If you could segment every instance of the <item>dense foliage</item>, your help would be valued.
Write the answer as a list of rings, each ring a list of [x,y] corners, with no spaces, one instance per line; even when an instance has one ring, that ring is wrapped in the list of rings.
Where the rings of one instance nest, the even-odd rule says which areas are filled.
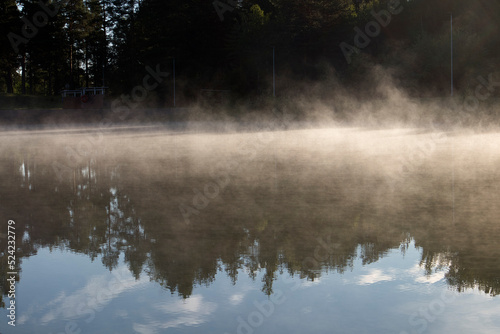
[[[178,93],[183,101],[195,100],[203,89],[231,90],[232,96],[243,97],[272,94],[273,46],[280,87],[286,87],[284,81],[321,82],[327,76],[334,76],[345,86],[362,88],[367,75],[375,64],[391,70],[401,88],[412,88],[414,92],[432,91],[437,95],[443,95],[449,90],[450,74],[450,13],[454,19],[454,82],[458,90],[466,91],[477,86],[477,77],[494,72],[500,62],[499,26],[500,22],[500,2],[485,0],[470,1],[460,0],[375,0],[250,0],[232,1],[189,0],[69,0],[42,2],[31,0],[3,0],[0,5],[0,35],[3,40],[0,52],[0,92],[55,95],[65,87],[108,86],[114,95],[124,94],[142,83],[148,67],[170,72],[175,58]],[[158,105],[171,105],[173,76],[169,75],[154,91],[151,96],[158,96]]]

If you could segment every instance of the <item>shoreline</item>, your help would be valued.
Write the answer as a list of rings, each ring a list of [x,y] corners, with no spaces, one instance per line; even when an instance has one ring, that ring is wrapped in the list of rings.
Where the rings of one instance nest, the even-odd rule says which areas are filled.
[[[115,113],[110,109],[12,109],[0,110],[0,126],[35,127],[79,126],[84,125],[98,125],[102,123],[112,123],[118,125],[137,124],[135,123],[145,124],[153,122],[173,122],[185,120],[190,112],[185,108],[165,108],[163,109],[141,109],[135,110],[125,117],[119,113]]]

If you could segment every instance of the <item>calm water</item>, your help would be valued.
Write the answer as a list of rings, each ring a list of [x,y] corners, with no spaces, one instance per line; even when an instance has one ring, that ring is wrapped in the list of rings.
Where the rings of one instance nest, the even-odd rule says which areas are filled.
[[[79,130],[27,131],[4,131],[0,135],[1,278],[3,292],[0,333],[398,333],[498,333],[500,329],[500,205],[500,136],[496,134],[442,133],[411,129],[371,130],[348,128],[213,133],[175,130],[157,127],[104,132]],[[7,220],[16,221],[16,327],[8,325],[9,288],[7,258]]]

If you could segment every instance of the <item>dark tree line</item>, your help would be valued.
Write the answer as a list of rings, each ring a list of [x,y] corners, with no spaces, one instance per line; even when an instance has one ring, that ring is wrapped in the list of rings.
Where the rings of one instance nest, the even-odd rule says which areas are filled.
[[[9,93],[57,95],[64,87],[108,86],[113,94],[120,95],[141,83],[148,66],[154,68],[158,65],[170,71],[175,57],[179,81],[179,93],[188,100],[194,99],[202,88],[229,89],[236,95],[248,97],[257,94],[269,94],[272,69],[272,48],[276,48],[276,61],[280,74],[287,73],[289,79],[318,81],[324,77],[324,68],[318,64],[327,64],[346,85],[356,85],[370,67],[376,64],[398,69],[405,86],[440,90],[449,79],[449,21],[452,12],[455,19],[456,87],[466,90],[478,74],[486,74],[498,68],[500,5],[499,1],[405,0],[314,0],[308,1],[290,0],[192,1],[170,0],[63,0],[44,2],[32,0],[3,0],[0,5],[0,35],[2,39],[0,54],[0,91]],[[370,22],[378,22],[374,15],[392,7],[401,9],[377,29],[367,32]],[[169,99],[171,81],[166,80],[155,91],[160,105]],[[370,40],[359,47],[355,42],[360,30]],[[343,43],[350,46],[347,50],[339,46]]]

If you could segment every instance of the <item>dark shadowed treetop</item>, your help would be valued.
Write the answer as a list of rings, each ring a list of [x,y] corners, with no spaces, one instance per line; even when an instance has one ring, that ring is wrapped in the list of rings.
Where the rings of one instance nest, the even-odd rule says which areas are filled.
[[[4,46],[12,46],[9,33],[15,34],[23,41],[17,40],[17,52],[11,47],[2,47],[0,61],[0,90],[7,92],[55,95],[67,84],[74,86],[109,86],[113,95],[120,95],[140,83],[145,73],[145,66],[171,68],[175,57],[180,85],[179,93],[188,103],[201,88],[230,89],[233,95],[242,97],[269,93],[272,48],[275,47],[280,74],[287,73],[291,79],[321,81],[324,64],[331,67],[344,85],[355,85],[375,64],[394,69],[405,85],[424,89],[440,89],[449,78],[449,58],[450,16],[453,12],[456,66],[455,84],[458,90],[466,90],[479,72],[486,73],[498,67],[500,46],[499,39],[500,3],[485,0],[473,1],[430,0],[390,1],[315,0],[309,1],[288,0],[234,1],[88,0],[55,1],[50,7],[58,13],[48,18],[48,22],[35,22],[39,27],[33,37],[24,38],[22,27],[43,11],[37,0],[2,1],[0,24]],[[167,80],[157,89],[163,103],[168,100],[168,86],[172,84]],[[392,7],[401,9],[388,18],[385,14]],[[364,35],[362,46],[356,44],[359,32]]]

